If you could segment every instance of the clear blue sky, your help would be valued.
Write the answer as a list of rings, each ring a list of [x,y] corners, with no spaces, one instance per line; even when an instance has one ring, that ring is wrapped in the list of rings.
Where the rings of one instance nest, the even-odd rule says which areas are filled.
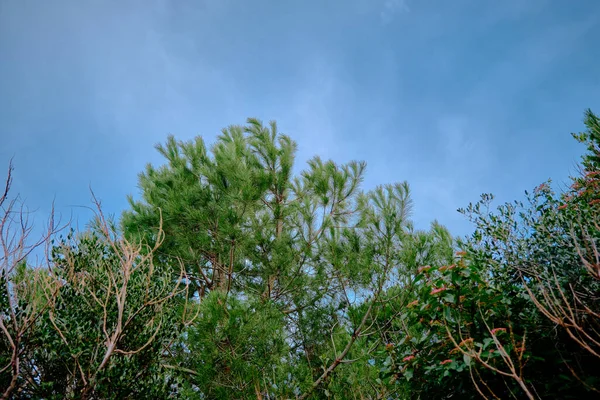
[[[596,0],[348,0],[266,1],[228,0],[50,1],[4,0],[0,2],[0,167],[14,155],[16,191],[43,214],[55,198],[58,210],[68,217],[73,205],[89,205],[90,184],[110,212],[118,212],[126,206],[126,194],[137,194],[137,175],[147,162],[161,162],[152,146],[172,133],[182,140],[201,134],[210,142],[224,125],[243,123],[248,116],[277,120],[281,130],[291,135],[299,144],[299,162],[315,154],[340,162],[358,158],[368,163],[367,186],[407,179],[412,186],[417,226],[426,227],[434,217],[460,235],[468,233],[471,227],[455,210],[477,200],[482,192],[492,192],[501,200],[512,200],[549,177],[564,183],[583,150],[568,134],[581,129],[584,108],[600,109],[599,47],[600,31],[600,2]]]

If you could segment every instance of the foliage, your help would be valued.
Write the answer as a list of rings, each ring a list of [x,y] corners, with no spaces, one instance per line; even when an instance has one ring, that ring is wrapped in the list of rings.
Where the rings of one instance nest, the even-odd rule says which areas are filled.
[[[181,365],[186,369],[196,371],[189,378],[190,392],[201,390],[209,398],[253,397],[256,392],[276,390],[277,374],[276,368],[282,358],[286,357],[289,350],[285,342],[283,327],[283,316],[275,307],[260,303],[260,299],[242,302],[221,292],[217,291],[210,294],[200,303],[197,323],[193,324],[187,332],[187,345],[181,355]]]
[[[4,217],[0,223],[1,264],[0,275],[0,389],[4,398],[202,398],[313,399],[590,398],[600,393],[600,223],[600,120],[589,110],[585,116],[586,132],[572,135],[586,146],[580,173],[563,193],[552,192],[549,181],[537,187],[524,202],[506,203],[491,211],[492,195],[483,194],[480,201],[460,210],[474,225],[474,234],[456,241],[445,227],[434,221],[428,230],[416,229],[411,220],[412,201],[406,181],[362,190],[365,163],[354,161],[342,164],[313,157],[302,170],[295,163],[296,144],[275,125],[250,118],[245,126],[228,126],[209,149],[201,137],[184,143],[172,137],[156,148],[167,161],[160,167],[149,165],[139,178],[141,193],[118,222],[105,218],[95,197],[96,215],[87,229],[56,238],[59,228],[53,219],[41,240],[30,244],[26,210],[10,197],[11,168],[0,203]],[[36,265],[27,257],[39,246],[47,248],[46,265]]]
[[[99,213],[94,225],[90,231],[71,239],[67,238],[54,247],[51,275],[56,282],[60,282],[60,291],[47,299],[52,305],[41,324],[45,324],[43,343],[50,345],[50,349],[40,349],[36,354],[40,364],[38,371],[41,380],[54,383],[43,386],[40,391],[45,396],[57,398],[79,397],[84,398],[124,398],[156,396],[170,391],[161,363],[163,349],[176,335],[181,324],[175,311],[175,295],[185,290],[182,273],[175,282],[155,269],[152,260],[154,249],[134,244],[119,237],[113,226]],[[45,379],[46,374],[53,374],[53,379]]]
[[[558,395],[562,398],[587,398],[598,389],[598,262],[598,195],[596,179],[599,131],[598,119],[590,112],[586,112],[587,132],[574,136],[587,144],[589,153],[584,155],[582,176],[574,178],[571,189],[557,197],[545,182],[528,195],[528,203],[515,202],[500,206],[495,213],[488,209],[494,196],[484,194],[481,201],[461,211],[475,224],[476,229],[472,236],[458,242],[458,258],[447,265],[423,265],[411,279],[411,297],[402,299],[396,306],[398,318],[392,318],[384,376],[391,381],[403,379],[409,381],[411,395],[441,398],[458,396],[462,398],[482,396],[486,398],[546,398]]]
[[[10,198],[9,193],[12,183],[12,174],[13,168],[11,162],[0,200],[0,245],[1,251],[0,262],[0,393],[3,399],[8,399],[15,393],[20,392],[26,384],[26,377],[35,376],[35,361],[29,341],[38,334],[37,321],[48,311],[49,303],[46,298],[55,294],[58,289],[57,285],[38,267],[28,264],[27,257],[37,249],[44,247],[51,236],[62,228],[54,220],[52,211],[47,230],[40,239],[31,241],[32,226],[29,220],[29,213],[18,197]]]
[[[132,211],[124,214],[123,227],[129,235],[153,240],[159,214],[163,215],[166,239],[158,255],[160,265],[168,271],[174,258],[184,260],[187,274],[197,286],[196,296],[200,301],[200,314],[185,335],[185,356],[191,363],[185,367],[195,373],[188,375],[189,383],[205,396],[219,398],[232,391],[257,391],[280,396],[306,396],[328,382],[336,369],[349,361],[346,357],[354,345],[359,347],[366,321],[360,319],[378,307],[377,294],[389,279],[398,262],[396,253],[408,231],[411,202],[407,183],[388,185],[363,194],[360,189],[365,163],[353,162],[341,165],[315,157],[308,162],[308,168],[295,176],[292,172],[296,145],[288,136],[278,133],[275,122],[266,127],[252,118],[244,128],[235,126],[225,129],[209,153],[201,139],[185,143],[169,138],[165,146],[156,146],[168,163],[157,169],[151,166],[140,177],[142,200],[132,202]],[[370,298],[360,318],[348,319],[354,301],[350,297]],[[258,348],[272,349],[274,357],[269,369],[254,355]],[[239,332],[253,331],[256,323],[273,333],[250,338],[238,337]],[[274,383],[279,373],[290,375],[285,385]],[[238,314],[252,310],[252,318],[231,319]],[[206,359],[227,363],[227,368],[217,368]],[[375,369],[366,363],[367,354],[363,350],[363,370]],[[229,347],[220,345],[224,341],[237,350],[231,356]],[[223,324],[217,335],[215,318]],[[239,361],[234,354],[243,354],[245,358]],[[271,342],[281,335],[285,340]]]
[[[14,251],[6,254],[5,265],[15,265],[13,269],[3,268],[3,277],[6,290],[2,303],[3,316],[1,322],[5,334],[2,349],[2,361],[8,365],[2,371],[12,371],[12,375],[2,374],[2,380],[6,385],[5,397],[62,399],[67,398],[112,398],[165,397],[172,391],[169,376],[161,365],[163,349],[169,341],[176,338],[181,325],[176,295],[187,287],[181,278],[176,282],[155,270],[152,261],[154,249],[129,242],[121,237],[99,211],[96,221],[89,231],[76,235],[72,231],[52,247],[52,252],[47,256],[50,263],[46,269],[34,269],[27,266],[23,230]]]

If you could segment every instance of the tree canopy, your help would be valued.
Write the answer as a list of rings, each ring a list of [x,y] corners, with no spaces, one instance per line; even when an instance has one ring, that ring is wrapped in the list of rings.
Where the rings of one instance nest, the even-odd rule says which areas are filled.
[[[429,229],[418,229],[411,220],[412,202],[409,184],[403,181],[364,189],[365,162],[338,163],[315,156],[302,167],[295,162],[297,144],[275,125],[250,118],[245,125],[226,127],[210,146],[200,137],[183,143],[172,136],[155,147],[165,160],[161,166],[149,165],[139,176],[139,196],[129,197],[129,207],[117,220],[106,217],[94,196],[95,216],[82,232],[50,220],[48,231],[36,242],[19,197],[11,197],[12,165],[0,201],[2,212],[0,224],[0,392],[4,398],[35,399],[189,398],[208,399],[347,399],[552,398],[571,399],[592,398],[600,394],[600,218],[600,119],[588,110],[585,114],[586,131],[572,135],[585,146],[580,169],[567,190],[555,194],[548,181],[533,189],[525,202],[506,203],[492,210],[490,193],[459,211],[473,223],[473,234],[459,239],[433,218]],[[45,263],[35,264],[29,254],[38,247],[46,250]]]

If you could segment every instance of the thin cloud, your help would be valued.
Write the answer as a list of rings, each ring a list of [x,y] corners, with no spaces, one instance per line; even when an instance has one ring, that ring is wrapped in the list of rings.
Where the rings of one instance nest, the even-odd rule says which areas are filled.
[[[297,140],[299,147],[298,161],[302,162],[316,155],[326,158],[334,158],[342,152],[343,142],[340,131],[340,121],[336,118],[341,109],[351,107],[352,94],[349,87],[340,79],[330,60],[317,58],[304,62],[305,75],[301,80],[302,84],[292,92],[287,105],[288,110],[279,120],[280,128]]]
[[[383,9],[380,13],[381,20],[383,24],[388,24],[392,22],[396,15],[403,13],[409,12],[410,10],[406,0],[386,0],[383,5]]]

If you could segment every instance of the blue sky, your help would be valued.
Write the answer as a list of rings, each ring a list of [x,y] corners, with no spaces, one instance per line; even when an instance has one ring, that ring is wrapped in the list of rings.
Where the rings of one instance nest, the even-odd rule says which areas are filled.
[[[342,162],[357,158],[368,163],[365,187],[407,179],[413,189],[415,223],[423,228],[436,218],[457,234],[467,234],[472,226],[454,210],[478,199],[482,192],[493,192],[500,201],[513,200],[549,177],[562,183],[573,170],[583,149],[568,133],[581,130],[584,108],[600,111],[597,41],[600,36],[600,1],[514,0],[381,0],[267,1],[227,0],[29,1],[0,1],[0,167],[14,155],[15,189],[43,217],[53,199],[62,215],[88,216],[73,205],[89,205],[91,185],[107,211],[117,213],[126,207],[126,194],[137,194],[137,175],[147,162],[162,162],[152,146],[171,133],[184,140],[200,134],[210,143],[224,125],[243,123],[248,116],[277,120],[280,128],[299,142],[299,163],[316,154]]]

